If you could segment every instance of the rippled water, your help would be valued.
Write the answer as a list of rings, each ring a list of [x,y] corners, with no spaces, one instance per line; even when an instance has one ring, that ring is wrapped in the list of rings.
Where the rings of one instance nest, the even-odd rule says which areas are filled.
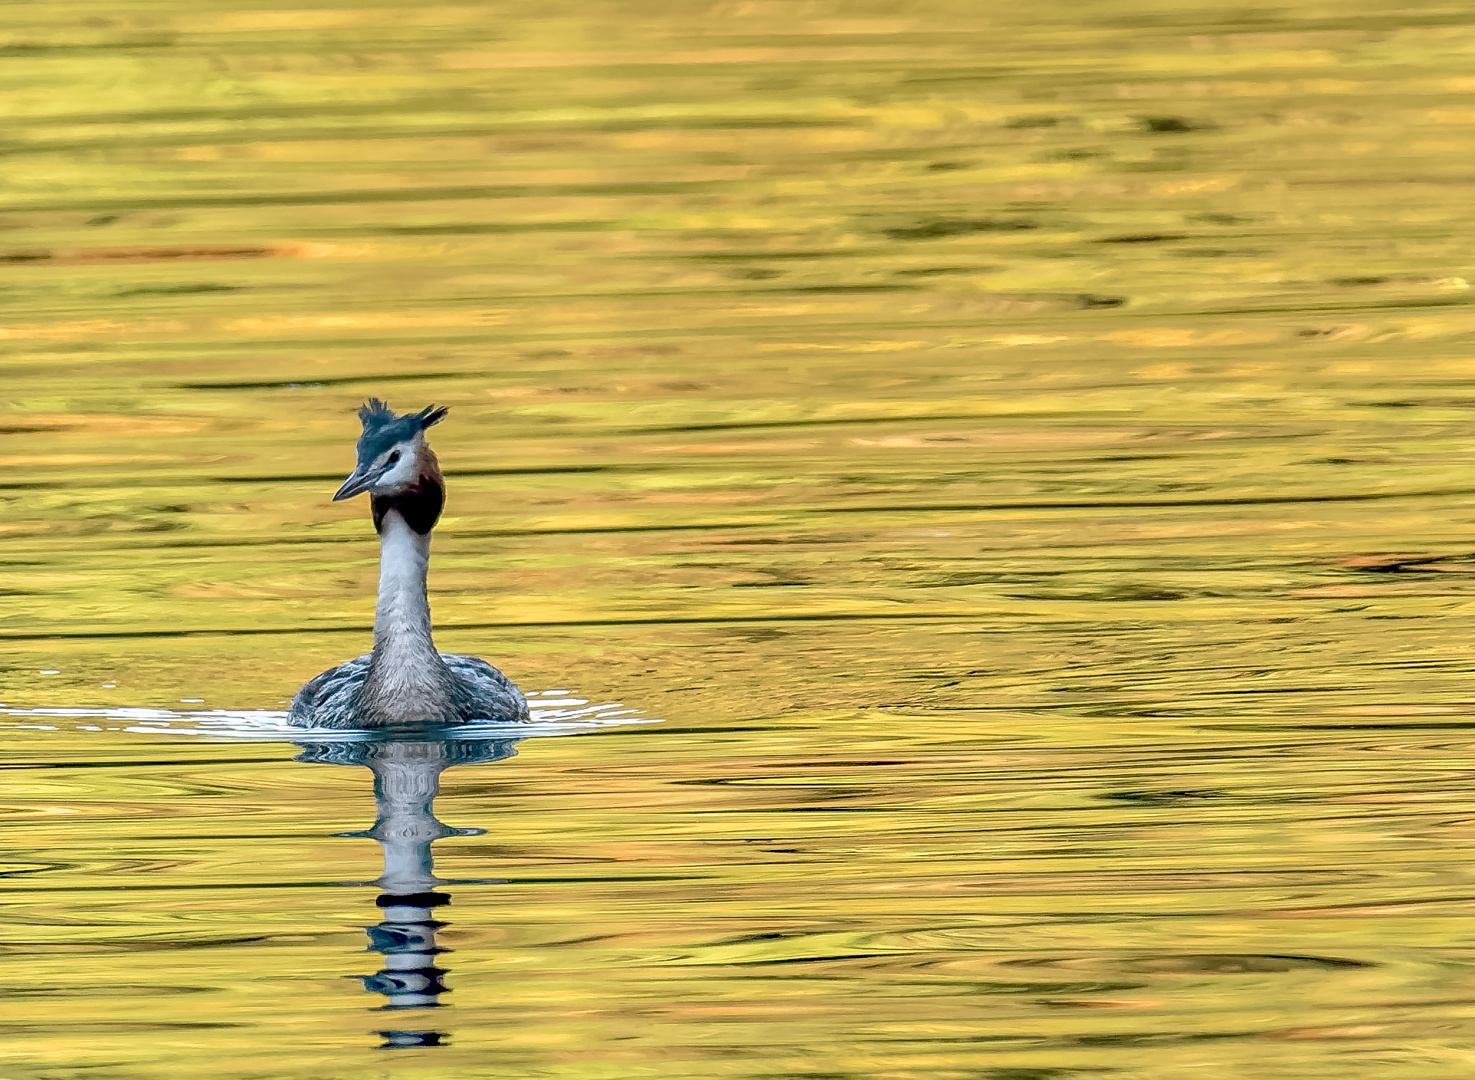
[[[251,1077],[854,1078],[977,1080],[1455,1077],[1475,1068],[1472,691],[1475,140],[1475,18],[1451,6],[1098,4],[727,0],[711,5],[232,4],[0,5],[0,740],[4,778],[0,1074],[11,1080]],[[366,395],[453,408],[432,436],[450,485],[430,580],[440,647],[487,656],[526,687],[610,708],[471,751],[295,743],[275,726],[295,687],[368,643],[377,554],[364,507],[327,501],[352,464],[353,410]],[[434,814],[449,827],[428,867],[430,809],[370,774],[373,753],[447,761]],[[445,971],[441,1008],[380,1008],[429,965]],[[451,899],[417,910],[375,907],[398,872]]]

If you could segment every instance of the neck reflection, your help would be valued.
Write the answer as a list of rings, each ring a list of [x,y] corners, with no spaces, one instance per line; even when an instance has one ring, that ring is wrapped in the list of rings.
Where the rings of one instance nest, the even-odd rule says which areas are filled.
[[[363,765],[373,772],[377,817],[372,829],[338,835],[375,839],[383,849],[384,871],[373,883],[383,890],[376,900],[382,921],[365,929],[369,939],[368,951],[382,954],[382,968],[376,974],[359,976],[366,990],[386,997],[378,1011],[424,1010],[440,1006],[446,972],[440,961],[449,950],[437,944],[437,932],[447,924],[437,917],[452,900],[449,894],[436,889],[454,883],[435,876],[432,843],[447,836],[483,835],[484,829],[447,827],[434,816],[434,804],[443,770],[453,765],[499,761],[514,755],[516,740],[474,740],[430,737],[418,731],[414,737],[382,737],[370,742],[298,743],[305,749],[295,760],[313,763]],[[447,1036],[442,1030],[381,1030],[382,1049],[441,1045]]]

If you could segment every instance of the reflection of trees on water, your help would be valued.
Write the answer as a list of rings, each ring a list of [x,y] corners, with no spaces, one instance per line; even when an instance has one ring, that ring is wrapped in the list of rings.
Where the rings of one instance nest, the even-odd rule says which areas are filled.
[[[435,876],[431,843],[443,837],[481,834],[485,830],[448,828],[435,818],[433,805],[442,771],[453,765],[492,762],[513,756],[516,740],[435,739],[418,732],[414,738],[380,739],[370,742],[305,743],[296,761],[365,766],[373,772],[377,817],[372,829],[340,835],[372,838],[383,846],[384,873],[374,882],[382,891],[377,901],[382,921],[366,928],[370,951],[383,955],[381,971],[361,977],[365,989],[387,997],[383,1010],[427,1009],[438,1006],[445,988],[440,958],[447,950],[437,944],[437,931],[446,924],[435,917],[450,901],[449,894],[435,889],[448,882]],[[433,1030],[381,1030],[384,1048],[440,1045],[446,1033]]]

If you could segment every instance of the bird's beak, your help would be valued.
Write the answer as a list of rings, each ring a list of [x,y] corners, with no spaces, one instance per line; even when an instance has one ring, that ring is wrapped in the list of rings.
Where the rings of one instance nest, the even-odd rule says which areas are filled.
[[[361,466],[355,469],[353,473],[346,479],[334,495],[332,501],[340,501],[354,496],[367,490],[377,480],[377,475]]]

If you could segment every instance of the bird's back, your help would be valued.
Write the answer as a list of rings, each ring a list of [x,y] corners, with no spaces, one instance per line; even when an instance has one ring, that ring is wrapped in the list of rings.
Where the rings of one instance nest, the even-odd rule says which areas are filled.
[[[446,717],[447,722],[527,722],[530,718],[526,700],[512,681],[490,664],[474,656],[440,653],[440,657],[453,676],[452,695],[454,715]],[[369,726],[359,694],[370,670],[373,654],[365,654],[319,674],[304,685],[292,699],[288,723],[298,727],[345,728]]]

